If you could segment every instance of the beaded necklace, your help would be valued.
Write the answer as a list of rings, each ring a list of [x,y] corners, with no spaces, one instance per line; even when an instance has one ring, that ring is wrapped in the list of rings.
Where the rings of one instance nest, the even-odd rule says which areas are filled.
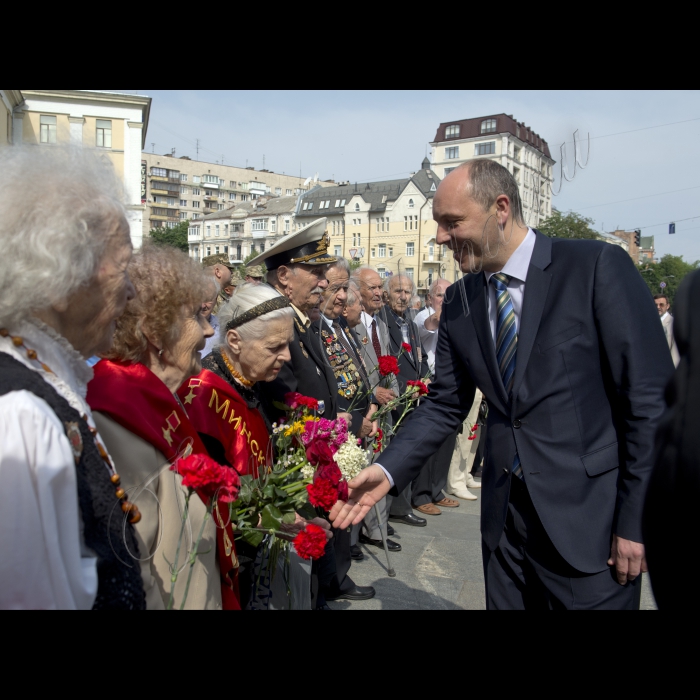
[[[115,494],[117,498],[121,503],[122,512],[129,515],[129,522],[136,525],[141,519],[141,513],[135,504],[129,502],[125,491],[121,486],[121,481],[111,460],[105,449],[97,437],[97,430],[89,425],[87,415],[83,415],[82,418],[88,426],[89,431],[92,436],[99,453],[110,474],[110,481],[116,488]],[[51,368],[39,360],[37,352],[35,350],[27,348],[22,337],[18,336],[12,336],[7,329],[0,328],[0,337],[9,337],[15,347],[24,349],[28,360],[38,363],[45,372],[52,374],[57,377]]]
[[[236,371],[228,357],[225,351],[221,351],[221,356],[228,370],[236,381],[242,385],[247,388],[251,388],[256,382],[245,379],[240,373]]]

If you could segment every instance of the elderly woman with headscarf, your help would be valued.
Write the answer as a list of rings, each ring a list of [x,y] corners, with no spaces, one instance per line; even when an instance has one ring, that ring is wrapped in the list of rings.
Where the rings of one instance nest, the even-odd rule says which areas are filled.
[[[186,495],[179,472],[169,469],[180,457],[208,453],[188,415],[188,400],[180,401],[175,392],[184,382],[201,371],[200,351],[213,332],[201,309],[207,294],[207,277],[196,262],[174,248],[146,245],[132,260],[128,270],[137,293],[118,322],[111,351],[95,367],[95,377],[89,388],[88,399],[100,430],[112,454],[128,493],[141,511],[142,519],[138,532],[142,571],[149,610],[168,607],[172,594],[175,607],[189,609],[240,609],[236,577],[237,563],[227,505],[215,503],[211,517],[207,516],[208,497],[196,493],[190,500],[184,543],[179,542]],[[194,565],[190,589],[186,564],[203,525],[203,536]]]
[[[283,365],[290,360],[289,344],[293,336],[293,310],[287,299],[268,285],[247,283],[238,287],[235,296],[219,311],[220,333],[218,345],[203,361],[204,371],[181,386],[178,395],[187,406],[190,417],[211,455],[217,462],[232,465],[240,475],[258,476],[259,470],[269,465],[272,459],[270,440],[271,425],[260,409],[258,385],[276,379]],[[268,568],[262,565],[263,552],[240,541],[235,544],[245,560],[253,560],[240,568],[241,605],[257,609],[290,606],[283,575],[277,577],[278,586],[260,585],[260,571]],[[291,583],[293,607],[297,608],[310,606],[310,567],[292,553]],[[305,521],[298,515],[296,525],[286,527],[292,533],[305,526]],[[315,518],[314,523],[328,529],[328,522]]]
[[[12,147],[0,151],[0,373],[0,608],[65,609],[142,609],[145,603],[133,525],[139,520],[139,513],[127,499],[85,399],[87,385],[93,373],[84,360],[110,347],[116,321],[134,292],[126,270],[133,250],[120,185],[111,167],[81,149]]]

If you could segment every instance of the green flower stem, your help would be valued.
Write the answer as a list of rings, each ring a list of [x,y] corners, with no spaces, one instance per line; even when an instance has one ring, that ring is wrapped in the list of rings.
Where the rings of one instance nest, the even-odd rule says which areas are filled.
[[[284,478],[293,473],[299,470],[303,467],[304,467],[306,463],[302,461],[302,463],[294,467],[280,475],[280,478]]]
[[[310,479],[303,482],[295,482],[294,484],[280,487],[282,490],[286,491],[288,495],[301,491],[305,488],[307,484],[311,483]]]
[[[199,534],[197,540],[190,556],[189,563],[190,568],[183,599],[180,607],[180,611],[184,610],[185,603],[187,598],[199,547],[203,536],[204,530],[207,520],[211,515],[215,503],[213,499],[211,503],[207,508],[206,513],[203,519]]]
[[[181,527],[176,552],[175,560],[172,567],[171,580],[171,590],[167,610],[172,610],[174,602],[174,594],[175,586],[178,576],[178,565],[179,555],[184,534],[185,526],[188,518],[189,504],[190,497],[193,491],[192,489],[189,489],[185,500],[185,507],[183,513]]]

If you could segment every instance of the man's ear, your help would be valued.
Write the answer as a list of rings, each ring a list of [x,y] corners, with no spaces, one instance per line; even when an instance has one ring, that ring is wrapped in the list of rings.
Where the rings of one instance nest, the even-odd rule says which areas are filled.
[[[278,267],[276,271],[278,280],[281,284],[286,285],[291,277],[291,269],[286,266],[282,265],[282,266]]]

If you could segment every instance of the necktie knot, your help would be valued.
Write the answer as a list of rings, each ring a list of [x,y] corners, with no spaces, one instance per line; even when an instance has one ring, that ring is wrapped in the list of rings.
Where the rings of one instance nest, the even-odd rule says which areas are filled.
[[[508,284],[512,278],[508,275],[503,273],[497,273],[491,276],[491,280],[498,291],[502,292],[507,289]]]

